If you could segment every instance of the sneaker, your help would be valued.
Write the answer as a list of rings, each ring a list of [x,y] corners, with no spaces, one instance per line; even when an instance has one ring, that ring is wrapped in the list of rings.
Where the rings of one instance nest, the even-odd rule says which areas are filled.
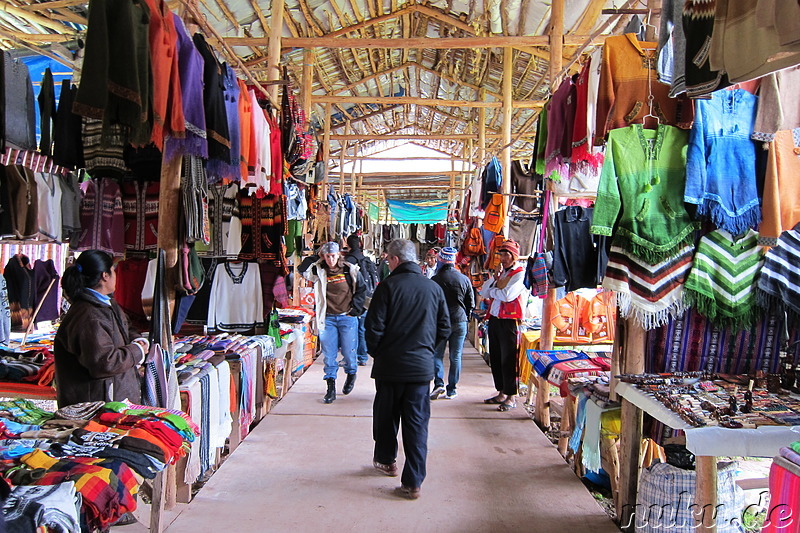
[[[407,499],[411,500],[415,500],[419,498],[421,492],[420,488],[413,488],[402,485],[396,488],[395,492],[400,496]]]
[[[458,394],[456,390],[450,390],[452,391],[447,391],[445,398],[448,399],[454,399],[456,398]]]
[[[358,361],[357,364],[359,366],[367,366],[367,361]]]
[[[432,400],[436,400],[437,399],[446,392],[444,386],[436,386],[433,390],[430,395],[430,399]]]
[[[378,462],[374,460],[373,463],[374,468],[384,474],[391,477],[395,477],[398,475],[398,471],[397,467],[396,462],[389,464],[385,464]]]

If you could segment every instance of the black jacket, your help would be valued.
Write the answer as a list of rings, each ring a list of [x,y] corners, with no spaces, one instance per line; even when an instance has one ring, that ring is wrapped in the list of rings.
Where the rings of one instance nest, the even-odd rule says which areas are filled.
[[[474,294],[472,284],[468,277],[457,270],[453,264],[447,263],[441,264],[436,274],[432,277],[432,281],[436,282],[443,290],[452,323],[464,322],[468,320],[470,314],[475,304]]]
[[[436,344],[449,336],[451,328],[445,297],[441,288],[422,274],[420,266],[412,262],[401,263],[376,289],[365,322],[365,331],[368,353],[375,359],[371,376],[375,379],[398,382],[421,382],[433,380],[434,375],[434,351]]]

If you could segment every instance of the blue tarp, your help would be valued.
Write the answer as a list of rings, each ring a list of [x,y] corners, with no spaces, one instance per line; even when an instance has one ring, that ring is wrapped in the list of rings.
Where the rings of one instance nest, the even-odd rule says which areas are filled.
[[[387,200],[388,206],[392,217],[400,223],[410,223],[433,224],[447,221],[447,200],[409,200],[405,201],[395,200]]]

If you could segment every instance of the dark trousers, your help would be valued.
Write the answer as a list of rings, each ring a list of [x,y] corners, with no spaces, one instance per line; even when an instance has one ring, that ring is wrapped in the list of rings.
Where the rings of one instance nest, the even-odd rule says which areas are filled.
[[[496,390],[508,395],[517,395],[517,354],[518,350],[517,341],[517,322],[512,319],[503,319],[491,317],[488,323],[489,355],[489,361]]]
[[[398,451],[397,435],[402,419],[402,438],[406,460],[400,480],[404,486],[415,488],[420,487],[426,475],[427,442],[428,438],[428,425],[430,417],[430,382],[412,383],[394,382],[375,379],[376,392],[373,408],[373,437],[375,442],[374,461],[385,464],[395,463]]]

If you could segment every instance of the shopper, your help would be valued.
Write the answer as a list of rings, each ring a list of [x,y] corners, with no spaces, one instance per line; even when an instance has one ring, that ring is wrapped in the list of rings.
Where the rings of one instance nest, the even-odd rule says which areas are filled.
[[[497,394],[485,400],[486,404],[498,404],[498,411],[507,411],[516,406],[517,380],[518,326],[523,317],[524,267],[518,264],[519,252],[519,243],[508,239],[498,249],[502,270],[486,281],[481,291],[483,297],[489,299],[488,322],[489,357],[491,370]]]
[[[365,296],[367,300],[371,298],[379,281],[377,268],[374,262],[363,254],[360,239],[357,234],[352,234],[347,238],[348,250],[344,257],[346,261],[359,266],[359,270],[365,281],[366,292]],[[356,353],[356,357],[358,366],[366,366],[368,359],[367,347],[366,346],[364,325],[366,314],[366,308],[363,313],[358,317],[358,339]]]
[[[374,358],[372,376],[375,380],[376,392],[373,408],[373,437],[375,441],[373,464],[376,469],[389,476],[397,476],[396,460],[398,449],[397,433],[402,420],[402,437],[406,460],[397,494],[410,499],[419,498],[421,485],[426,475],[427,439],[430,414],[430,382],[433,378],[435,346],[447,339],[450,332],[450,319],[443,290],[435,283],[425,278],[417,262],[414,245],[409,240],[399,239],[391,242],[387,248],[387,260],[391,273],[376,289],[366,317],[366,337],[369,354]]]
[[[336,379],[339,367],[337,359],[340,349],[343,357],[346,379],[341,393],[346,395],[351,392],[356,381],[357,366],[356,356],[358,317],[363,313],[366,289],[364,281],[357,265],[346,262],[341,255],[338,243],[329,242],[321,246],[320,253],[321,258],[315,262],[303,262],[298,269],[305,278],[313,282],[316,304],[316,316],[320,342],[324,359],[324,378],[327,383],[327,390],[322,402],[329,404],[336,400]]]
[[[57,402],[59,407],[85,402],[129,400],[134,403],[141,403],[141,379],[138,368],[144,361],[149,348],[149,341],[130,327],[126,316],[113,298],[116,282],[116,268],[110,255],[100,250],[88,250],[81,253],[73,265],[66,268],[61,281],[64,294],[71,305],[56,333],[54,341],[54,358],[57,387]]]
[[[432,279],[435,274],[437,270],[438,264],[438,258],[439,248],[434,247],[427,251],[425,260],[422,266],[422,272],[428,279]]]
[[[467,323],[475,302],[471,281],[455,267],[455,261],[458,250],[450,247],[444,247],[439,253],[439,264],[437,272],[432,279],[436,283],[443,289],[450,317],[451,331],[449,338],[441,342],[436,346],[435,355],[435,366],[434,389],[431,395],[431,400],[437,400],[443,393],[447,399],[454,399],[457,395],[457,385],[460,376],[463,347],[467,332]],[[446,343],[449,351],[449,367],[447,388],[444,384],[444,355]]]

